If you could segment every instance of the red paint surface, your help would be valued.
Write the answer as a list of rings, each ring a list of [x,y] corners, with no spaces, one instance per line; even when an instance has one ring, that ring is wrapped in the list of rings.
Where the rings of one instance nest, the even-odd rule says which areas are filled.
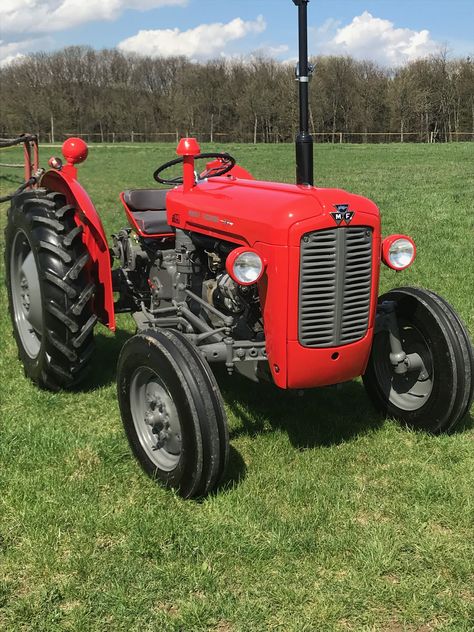
[[[180,156],[195,156],[199,154],[201,150],[199,144],[195,138],[182,138],[179,142],[176,150],[176,154]]]
[[[258,284],[269,364],[275,383],[281,388],[307,388],[346,381],[364,373],[372,345],[377,299],[381,251],[380,220],[378,208],[368,199],[336,189],[326,189],[253,180],[252,175],[240,167],[235,167],[228,175],[201,181],[193,187],[188,183],[170,190],[167,195],[167,219],[169,225],[221,239],[255,250],[265,261],[265,270]],[[367,226],[373,229],[373,271],[369,327],[364,339],[338,348],[311,349],[301,346],[298,341],[298,310],[300,243],[302,235],[307,232],[336,227],[331,214],[336,204],[347,204],[354,213],[351,226]],[[115,328],[110,260],[106,238],[99,218],[88,196],[77,181],[75,164],[71,162],[60,171],[50,171],[43,176],[42,185],[65,194],[69,202],[78,208],[76,221],[84,227],[83,239],[90,252],[101,290],[96,298],[97,315],[111,328]],[[143,233],[124,201],[123,193],[120,198],[132,227],[143,237],[172,237],[172,235],[147,235]],[[182,146],[188,158],[200,148]]]
[[[67,202],[76,208],[75,222],[83,227],[82,239],[88,250],[91,260],[88,265],[89,272],[96,280],[98,285],[95,297],[95,312],[101,321],[112,330],[115,330],[115,318],[110,255],[106,237],[101,220],[87,193],[74,176],[75,168],[71,165],[68,171],[65,166],[61,171],[49,171],[44,174],[41,180],[41,185],[49,190],[56,191],[65,195]]]
[[[258,285],[262,308],[266,346],[270,367],[275,383],[282,388],[306,388],[345,381],[362,374],[365,370],[371,348],[378,290],[381,246],[379,210],[373,202],[365,198],[336,189],[326,189],[226,177],[222,176],[198,183],[190,192],[184,192],[181,186],[169,192],[167,198],[168,224],[230,241],[242,246],[252,247],[266,262],[266,269]],[[369,330],[362,340],[340,348],[320,349],[308,349],[298,343],[298,305],[300,241],[303,233],[336,227],[332,214],[335,204],[347,204],[354,213],[351,226],[367,226],[373,229],[373,270]],[[334,352],[340,353],[337,361],[330,358]],[[179,224],[172,220],[179,216]]]
[[[63,155],[67,163],[72,165],[81,163],[85,161],[88,155],[88,146],[82,139],[78,138],[70,138],[63,143],[62,150]]]

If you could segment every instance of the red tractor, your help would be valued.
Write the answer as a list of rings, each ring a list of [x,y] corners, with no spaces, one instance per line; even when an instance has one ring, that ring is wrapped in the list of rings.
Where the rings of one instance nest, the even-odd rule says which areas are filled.
[[[414,263],[415,245],[410,237],[396,234],[382,240],[379,211],[371,200],[336,189],[313,187],[313,142],[308,130],[308,107],[307,0],[293,0],[299,11],[299,53],[300,131],[296,140],[297,184],[257,181],[228,154],[202,154],[196,139],[184,138],[177,147],[178,157],[155,170],[154,180],[169,187],[123,191],[120,197],[130,226],[115,234],[110,249],[99,217],[89,197],[78,181],[76,165],[87,158],[87,146],[81,139],[70,139],[62,146],[66,164],[54,157],[36,185],[12,198],[6,233],[6,268],[10,309],[17,346],[27,375],[39,386],[53,390],[72,387],[84,377],[94,349],[93,331],[98,320],[114,331],[116,313],[130,312],[138,330],[123,346],[117,368],[118,397],[122,419],[132,450],[147,473],[186,497],[204,496],[216,487],[227,464],[228,440],[225,410],[210,363],[224,363],[229,373],[237,371],[255,380],[271,380],[281,389],[306,389],[343,382],[362,375],[369,396],[383,413],[413,427],[436,433],[452,429],[468,412],[473,394],[473,351],[467,330],[449,303],[429,290],[405,286],[378,297],[380,262],[399,272]],[[166,169],[183,164],[178,177],[166,177]],[[198,172],[197,160],[206,161]]]

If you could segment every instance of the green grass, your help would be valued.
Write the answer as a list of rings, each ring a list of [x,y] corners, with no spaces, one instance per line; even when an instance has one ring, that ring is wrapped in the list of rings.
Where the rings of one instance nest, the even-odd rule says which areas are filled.
[[[232,451],[227,483],[220,492],[200,503],[185,501],[157,486],[143,474],[131,454],[122,430],[115,392],[114,372],[119,349],[132,328],[128,319],[121,317],[116,338],[102,328],[97,332],[98,351],[92,376],[81,392],[53,394],[37,390],[25,379],[17,357],[8,317],[2,260],[0,271],[1,392],[0,417],[0,629],[6,631],[105,630],[122,631],[213,630],[221,632],[275,630],[472,631],[474,627],[474,431],[470,420],[454,435],[437,437],[405,430],[375,414],[359,380],[334,388],[320,389],[301,397],[219,374],[229,419]],[[316,181],[323,186],[339,186],[375,199],[382,210],[384,233],[407,232],[418,244],[418,260],[412,269],[399,275],[383,269],[381,291],[406,283],[428,287],[448,298],[474,332],[473,207],[474,146],[470,144],[441,145],[315,146]],[[151,186],[154,167],[174,156],[172,145],[148,145],[129,148],[93,148],[79,176],[98,207],[108,234],[125,223],[117,193],[128,187]],[[259,178],[292,181],[294,172],[292,146],[234,146],[227,149]],[[14,189],[13,175],[3,171],[2,190]],[[5,225],[6,208],[3,204],[0,225]],[[44,163],[51,151],[43,148]],[[7,159],[19,160],[13,150]]]

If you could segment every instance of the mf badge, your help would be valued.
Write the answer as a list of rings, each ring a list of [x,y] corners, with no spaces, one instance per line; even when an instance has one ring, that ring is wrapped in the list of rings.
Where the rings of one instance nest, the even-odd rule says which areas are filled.
[[[350,223],[355,213],[349,210],[349,204],[338,204],[334,206],[336,211],[331,213],[331,215],[338,226],[343,222],[347,225]]]

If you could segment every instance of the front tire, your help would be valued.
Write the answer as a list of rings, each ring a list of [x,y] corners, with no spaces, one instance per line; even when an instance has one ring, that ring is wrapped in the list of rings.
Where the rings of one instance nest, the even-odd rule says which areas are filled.
[[[385,414],[413,427],[435,433],[445,432],[453,429],[469,411],[473,398],[474,372],[473,348],[466,328],[452,307],[443,299],[433,292],[421,288],[403,287],[389,292],[379,298],[379,302],[394,301],[403,351],[408,354],[418,354],[422,361],[422,367],[401,375],[396,374],[390,362],[390,347],[388,331],[382,329],[375,334],[368,366],[363,379],[367,391],[375,406]]]
[[[203,497],[215,489],[224,472],[228,456],[228,436],[225,412],[217,384],[206,362],[188,340],[178,332],[160,329],[141,332],[127,341],[120,354],[117,372],[118,397],[123,424],[132,450],[146,473],[159,481],[166,487],[176,489],[184,498]]]
[[[81,238],[83,228],[75,223],[75,208],[68,204],[62,194],[39,189],[21,194],[15,198],[9,211],[7,226],[5,232],[5,261],[9,308],[19,356],[27,376],[37,385],[54,391],[75,386],[84,379],[94,347],[93,340],[93,330],[97,320],[92,303],[95,286],[86,269],[90,257]]]

